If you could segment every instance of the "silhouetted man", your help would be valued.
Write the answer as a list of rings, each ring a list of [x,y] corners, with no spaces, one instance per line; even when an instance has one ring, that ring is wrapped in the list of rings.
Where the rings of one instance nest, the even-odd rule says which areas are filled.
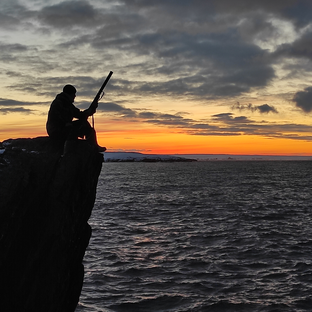
[[[58,94],[51,104],[46,125],[47,133],[51,139],[62,140],[74,140],[79,138],[84,138],[92,144],[97,146],[100,152],[104,152],[107,148],[101,147],[97,144],[96,133],[89,123],[87,119],[95,113],[98,103],[92,103],[88,109],[81,111],[73,105],[76,95],[76,88],[71,85],[65,85],[62,93]],[[75,118],[78,120],[73,120]]]

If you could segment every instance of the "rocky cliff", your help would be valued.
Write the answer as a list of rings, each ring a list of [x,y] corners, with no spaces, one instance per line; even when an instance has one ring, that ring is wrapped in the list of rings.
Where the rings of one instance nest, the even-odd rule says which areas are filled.
[[[0,311],[65,312],[74,311],[77,305],[82,287],[84,271],[82,261],[87,246],[91,235],[91,229],[87,222],[90,216],[95,201],[97,182],[101,169],[104,156],[84,141],[72,141],[63,152],[63,144],[51,141],[47,136],[38,138],[9,140],[0,143],[0,281],[1,285],[0,298]]]

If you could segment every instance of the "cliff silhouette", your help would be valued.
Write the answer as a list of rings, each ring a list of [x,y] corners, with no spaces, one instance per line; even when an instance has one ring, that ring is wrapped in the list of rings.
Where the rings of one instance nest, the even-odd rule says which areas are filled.
[[[20,312],[25,311],[65,312],[75,311],[81,291],[84,274],[84,270],[82,262],[91,234],[91,228],[88,223],[93,207],[96,195],[96,188],[103,161],[103,155],[99,153],[85,141],[80,140],[69,142],[64,152],[63,143],[53,142],[47,136],[30,139],[10,139],[0,143],[0,281],[1,285],[0,300],[0,311]]]

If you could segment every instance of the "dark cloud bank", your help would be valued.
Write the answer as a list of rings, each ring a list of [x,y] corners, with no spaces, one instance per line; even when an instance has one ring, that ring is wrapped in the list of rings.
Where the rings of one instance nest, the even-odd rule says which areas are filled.
[[[145,75],[159,76],[158,82],[146,84],[133,83],[132,92],[174,95],[185,95],[205,99],[238,96],[254,89],[267,86],[275,76],[273,65],[280,57],[312,57],[310,53],[303,48],[312,42],[309,34],[290,45],[281,46],[273,55],[253,43],[253,39],[266,34],[265,28],[276,31],[268,16],[285,19],[294,23],[298,28],[306,26],[312,19],[311,9],[312,5],[310,1],[257,1],[237,0],[233,6],[233,1],[198,1],[151,1],[127,0],[115,5],[113,1],[104,2],[111,5],[110,9],[99,9],[87,1],[65,1],[57,4],[44,6],[38,12],[19,5],[17,12],[10,10],[5,15],[8,24],[15,18],[21,22],[37,21],[41,26],[42,31],[59,32],[63,35],[63,43],[59,46],[78,48],[81,44],[90,45],[95,49],[113,53],[118,50],[134,56],[146,55],[154,58],[156,64],[141,64],[141,69]],[[18,45],[6,45],[4,49],[19,51],[28,48]],[[90,68],[95,65],[91,63]]]

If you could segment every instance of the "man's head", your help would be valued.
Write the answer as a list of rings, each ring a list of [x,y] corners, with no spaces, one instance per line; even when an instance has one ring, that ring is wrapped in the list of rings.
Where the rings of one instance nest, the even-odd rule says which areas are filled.
[[[67,84],[69,85],[65,85],[63,89],[63,92],[70,96],[73,100],[73,102],[76,96],[76,88],[74,86]]]
[[[67,94],[72,95],[76,94],[76,92],[77,92],[75,87],[71,85],[65,85],[63,89],[63,92]]]

